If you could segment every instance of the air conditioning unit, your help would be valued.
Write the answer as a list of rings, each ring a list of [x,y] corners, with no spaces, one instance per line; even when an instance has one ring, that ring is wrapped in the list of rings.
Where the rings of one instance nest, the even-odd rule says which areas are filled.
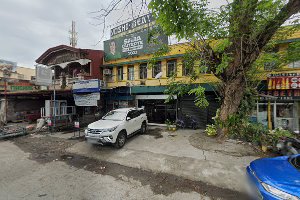
[[[110,69],[103,69],[103,74],[106,75],[111,75],[112,74],[112,70]]]

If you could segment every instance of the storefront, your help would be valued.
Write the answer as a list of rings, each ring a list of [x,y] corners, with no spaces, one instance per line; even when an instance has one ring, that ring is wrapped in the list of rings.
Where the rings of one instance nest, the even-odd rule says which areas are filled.
[[[176,121],[177,117],[177,99],[176,95],[173,100],[167,103],[165,102],[168,97],[168,95],[160,94],[158,95],[136,95],[136,100],[139,108],[140,107],[144,107],[146,113],[148,118],[149,123],[154,123],[163,124],[168,120],[172,121]]]
[[[257,103],[256,114],[257,118],[257,122],[261,123],[265,125],[273,128],[277,128],[281,127],[285,129],[290,130],[295,132],[299,132],[300,112],[300,74],[294,73],[284,73],[280,74],[272,74],[269,76],[267,81],[268,89],[259,93],[261,93],[260,101]]]

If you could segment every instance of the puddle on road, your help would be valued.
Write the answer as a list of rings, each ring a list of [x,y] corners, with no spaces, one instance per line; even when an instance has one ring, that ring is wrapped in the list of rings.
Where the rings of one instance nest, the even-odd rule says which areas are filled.
[[[163,130],[159,128],[155,128],[153,129],[148,129],[146,133],[143,135],[148,135],[152,136],[156,139],[163,138],[162,131]]]

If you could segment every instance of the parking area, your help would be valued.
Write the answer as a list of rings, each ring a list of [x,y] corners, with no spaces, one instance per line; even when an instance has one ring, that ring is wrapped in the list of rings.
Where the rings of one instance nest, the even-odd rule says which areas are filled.
[[[220,187],[243,192],[245,183],[245,167],[253,160],[257,159],[259,155],[255,151],[252,147],[244,143],[238,143],[233,140],[228,140],[221,144],[216,141],[216,139],[207,137],[201,130],[179,130],[175,132],[166,131],[165,128],[151,127],[145,135],[137,135],[127,141],[127,144],[120,150],[115,149],[111,146],[97,146],[81,142],[77,143],[73,146],[67,149],[68,153],[73,153],[126,166],[157,172],[162,172],[179,176],[192,180],[201,181]]]
[[[0,158],[1,162],[0,183],[0,196],[6,199],[247,199],[244,194],[245,176],[245,167],[253,160],[259,156],[252,147],[247,144],[229,140],[221,144],[203,134],[201,130],[179,130],[175,132],[170,132],[160,127],[150,127],[146,134],[133,136],[122,149],[116,149],[112,146],[98,146],[86,143],[84,139],[70,140],[74,132],[67,132],[51,134],[35,134],[0,142]]]

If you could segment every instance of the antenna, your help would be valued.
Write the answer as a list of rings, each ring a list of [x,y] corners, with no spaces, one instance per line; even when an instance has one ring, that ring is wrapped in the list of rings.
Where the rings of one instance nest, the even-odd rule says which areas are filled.
[[[77,34],[78,34],[75,29],[75,21],[72,21],[72,26],[70,31],[69,29],[70,38],[69,36],[70,44],[72,47],[76,47],[77,43]]]

